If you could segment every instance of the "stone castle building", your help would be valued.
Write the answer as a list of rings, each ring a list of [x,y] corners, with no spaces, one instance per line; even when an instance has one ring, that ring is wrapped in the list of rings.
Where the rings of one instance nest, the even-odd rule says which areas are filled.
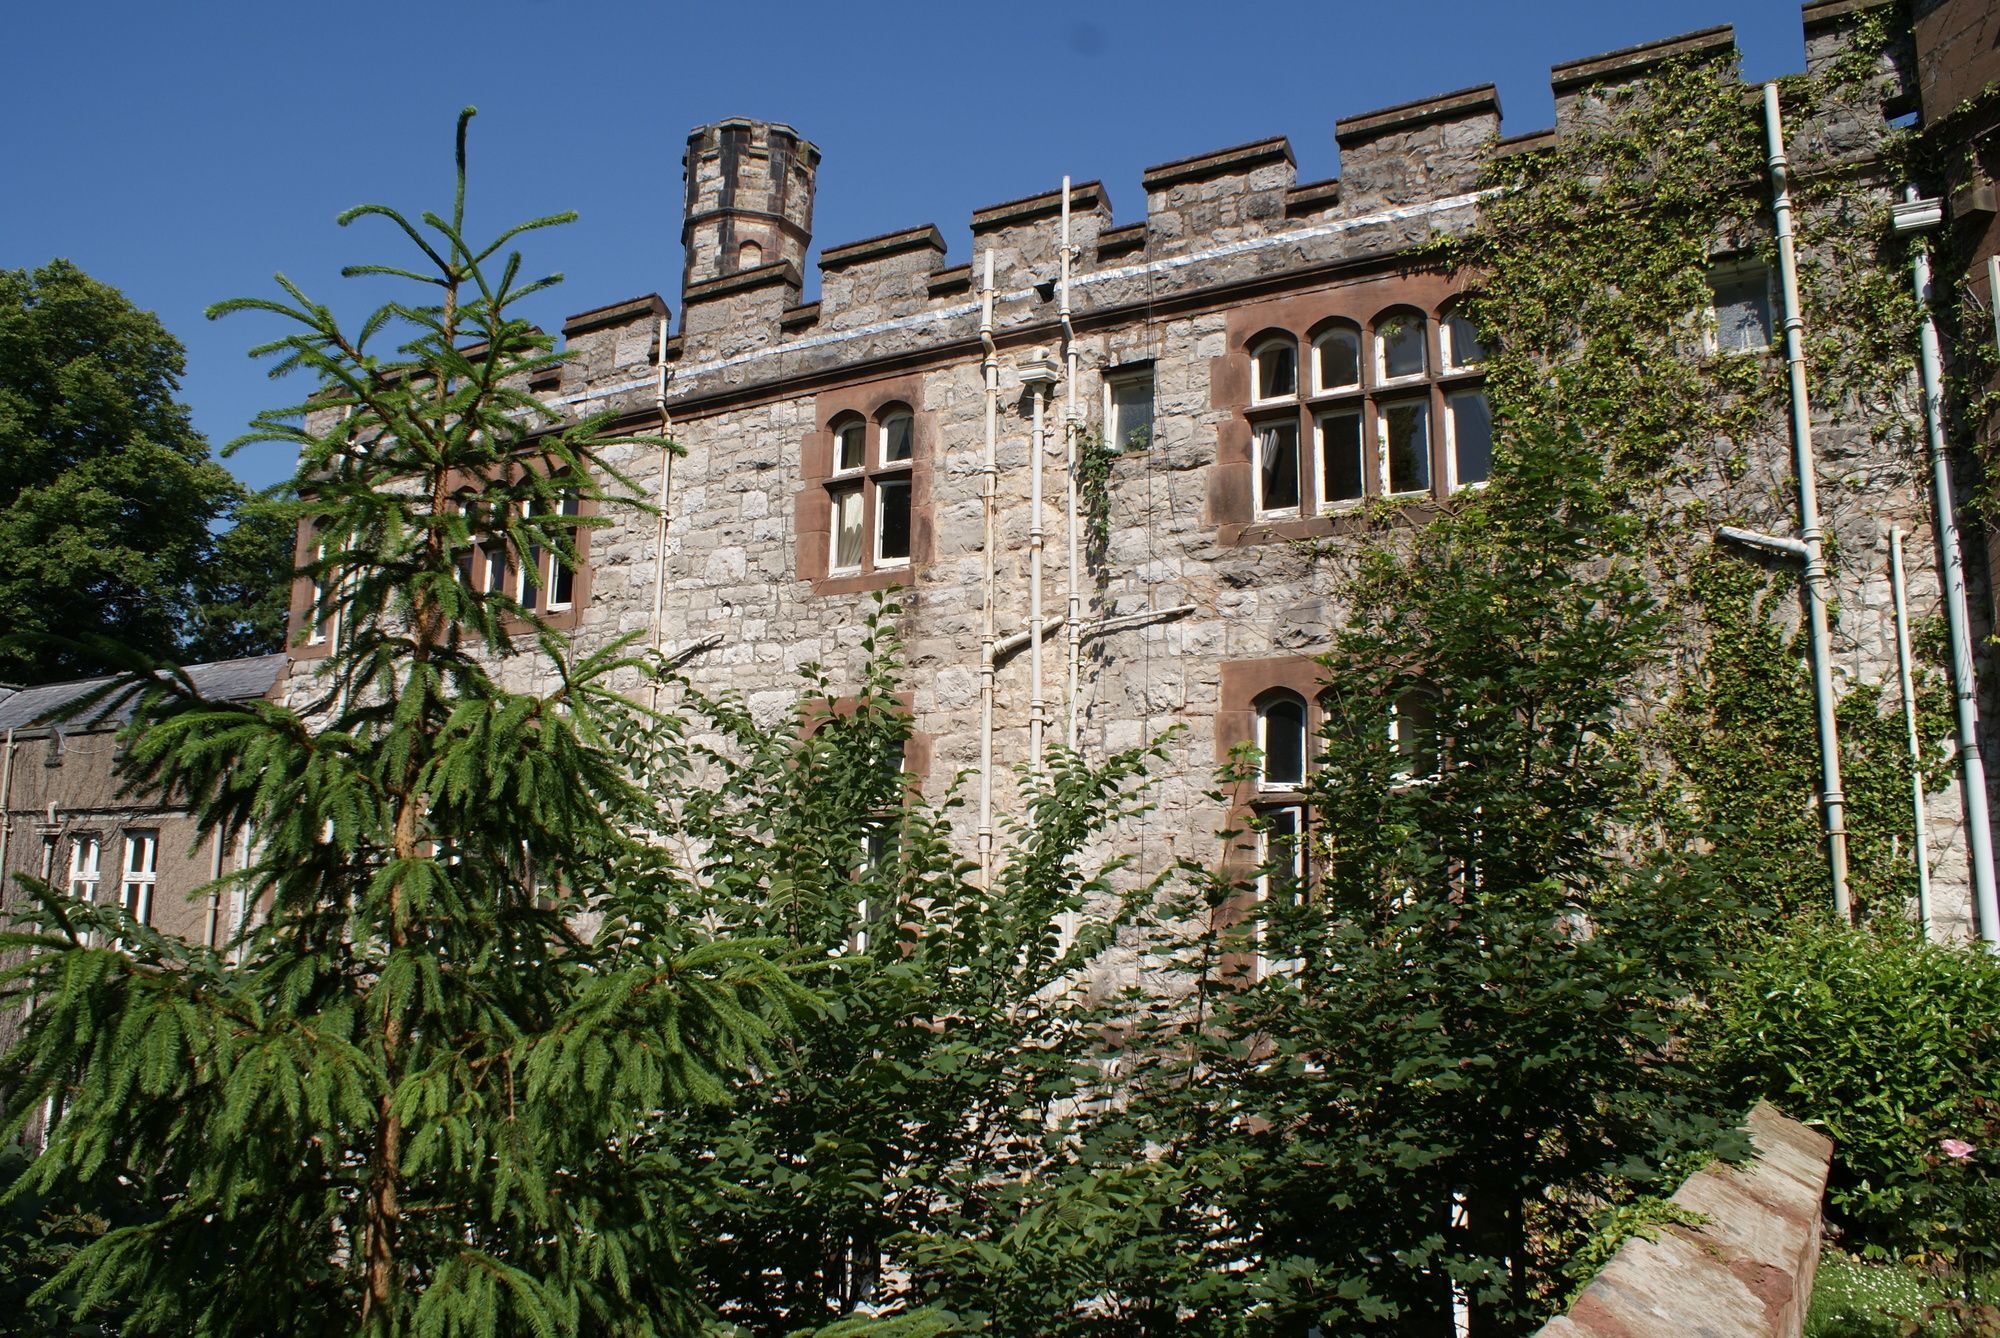
[[[564,323],[567,362],[533,389],[569,415],[613,410],[622,429],[669,432],[685,455],[616,447],[611,459],[665,507],[666,524],[633,512],[585,535],[580,569],[542,580],[533,598],[588,651],[634,631],[685,661],[698,688],[740,692],[761,722],[781,726],[808,662],[853,677],[861,628],[879,592],[898,588],[916,742],[909,759],[933,797],[981,762],[987,264],[992,268],[991,334],[998,379],[994,812],[1012,811],[1035,720],[1093,756],[1175,734],[1150,818],[1120,839],[1138,850],[1140,876],[1183,856],[1210,857],[1230,814],[1210,796],[1217,766],[1245,741],[1265,746],[1265,781],[1250,798],[1279,814],[1308,760],[1287,742],[1315,725],[1316,656],[1339,619],[1336,577],[1297,540],[1364,543],[1358,510],[1381,496],[1439,503],[1485,479],[1492,445],[1479,334],[1456,311],[1460,280],[1408,261],[1412,248],[1473,225],[1488,164],[1590,131],[1605,94],[1680,56],[1731,55],[1733,34],[1722,27],[1555,66],[1555,126],[1509,138],[1491,85],[1339,119],[1340,178],[1300,183],[1283,137],[1202,153],[1146,170],[1143,207],[1118,222],[1104,186],[1085,180],[1068,191],[1074,379],[1065,361],[1061,189],[976,210],[971,258],[956,264],[932,224],[819,249],[817,301],[803,301],[820,149],[787,126],[735,118],[695,129],[686,146],[685,262],[678,327],[657,295],[596,307]],[[1920,442],[1913,385],[1873,403],[1814,404],[1823,514],[1837,547],[1835,679],[1897,690],[1887,553],[1892,526],[1906,532],[1915,614],[1934,614],[1941,599],[1928,472],[1919,457],[1882,445],[1885,415]],[[1902,197],[1876,150],[1915,103],[1915,64],[1907,40],[1879,59],[1877,101],[1802,114],[1792,128],[1797,173],[1851,172],[1883,201]],[[1084,434],[1122,448],[1110,466],[1106,539],[1082,544],[1076,687],[1069,693],[1064,430],[1072,399]],[[1788,424],[1780,407],[1743,444],[1748,465],[1710,499],[1736,523],[1782,535],[1797,531]],[[1779,359],[1780,323],[1773,277],[1718,239],[1708,347]],[[1931,855],[1941,931],[1969,934],[1973,915],[1960,790],[1950,775],[1931,776]],[[1803,8],[1809,74],[1838,61],[1880,2],[1823,0]],[[303,586],[295,598],[293,689],[301,692],[327,642]],[[1030,580],[1037,540],[1045,557],[1042,683],[1031,684]],[[1972,543],[1975,633],[1988,627],[1981,544]],[[1038,441],[1045,489],[1039,512],[1030,503]]]
[[[1300,183],[1283,137],[1202,153],[1145,171],[1143,212],[1118,223],[1104,186],[1088,180],[1069,189],[1071,381],[1064,356],[1062,189],[975,210],[970,261],[954,264],[932,224],[819,249],[819,298],[802,301],[820,150],[789,126],[731,118],[689,135],[679,328],[657,295],[594,308],[564,322],[567,362],[533,389],[572,416],[612,409],[622,429],[669,432],[685,455],[615,447],[610,459],[664,505],[666,524],[633,512],[585,534],[579,570],[545,575],[531,597],[587,651],[634,631],[669,652],[688,651],[685,673],[705,692],[739,691],[761,722],[781,725],[810,662],[853,678],[862,624],[879,592],[898,589],[916,742],[908,760],[933,798],[980,763],[985,538],[985,266],[992,266],[991,331],[998,383],[994,812],[1012,812],[1035,718],[1092,756],[1177,734],[1144,830],[1122,833],[1144,876],[1180,856],[1211,857],[1231,814],[1210,797],[1218,765],[1246,741],[1266,748],[1265,781],[1246,797],[1284,822],[1316,718],[1317,655],[1339,619],[1337,576],[1298,542],[1365,543],[1359,509],[1384,496],[1438,503],[1485,480],[1492,446],[1479,335],[1455,309],[1462,280],[1410,262],[1411,249],[1474,224],[1487,165],[1590,130],[1606,93],[1680,56],[1734,56],[1733,34],[1722,27],[1555,66],[1555,126],[1509,138],[1491,85],[1339,119],[1340,178]],[[1835,680],[1897,688],[1887,557],[1892,526],[1906,533],[1911,596],[1918,618],[1941,605],[1929,474],[1918,455],[1882,444],[1886,418],[1920,442],[1913,385],[1875,403],[1813,404],[1823,514],[1836,550]],[[1876,151],[1916,103],[1916,61],[1906,40],[1879,58],[1877,100],[1803,114],[1790,126],[1796,173],[1850,172],[1883,202],[1902,198]],[[1086,439],[1113,442],[1105,542],[1081,541],[1076,691],[1069,694],[1064,426],[1072,398]],[[1731,239],[1717,239],[1708,350],[1782,359],[1776,282]],[[1789,427],[1781,406],[1742,443],[1748,465],[1709,499],[1735,523],[1786,536],[1797,529]],[[1931,868],[1941,932],[1973,931],[1961,792],[1950,775],[1931,775]],[[1820,0],[1803,8],[1809,74],[1840,60],[1878,0]],[[328,643],[303,585],[295,595],[294,681],[299,690]],[[1031,682],[1030,576],[1038,536],[1045,559],[1040,691]],[[1981,543],[1971,543],[1976,635],[1988,628]],[[1045,493],[1034,511],[1031,452],[1040,441]]]

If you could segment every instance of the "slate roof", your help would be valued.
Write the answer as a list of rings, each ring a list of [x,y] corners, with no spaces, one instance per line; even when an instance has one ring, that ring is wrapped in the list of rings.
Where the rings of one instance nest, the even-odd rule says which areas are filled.
[[[112,694],[88,708],[83,715],[56,723],[49,718],[93,690],[117,680],[108,676],[78,681],[31,686],[0,697],[0,729],[26,730],[58,723],[73,731],[117,728],[128,722],[137,699],[135,693]],[[266,696],[281,675],[289,657],[278,653],[185,666],[186,672],[203,698],[219,701],[239,701]]]

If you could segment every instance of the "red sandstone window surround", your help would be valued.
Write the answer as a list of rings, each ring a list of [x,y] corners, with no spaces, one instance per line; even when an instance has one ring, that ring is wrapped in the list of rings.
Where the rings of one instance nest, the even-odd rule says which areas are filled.
[[[1485,349],[1447,280],[1433,276],[1368,281],[1237,310],[1230,315],[1230,351],[1212,365],[1212,403],[1234,415],[1218,428],[1218,467],[1211,486],[1211,516],[1226,544],[1330,534],[1343,516],[1377,497],[1442,500],[1456,490],[1481,485],[1490,473],[1492,426],[1484,387]]]
[[[569,528],[569,539],[576,561],[568,565],[554,549],[538,545],[531,548],[525,560],[513,551],[506,532],[507,517],[491,513],[478,482],[468,482],[454,490],[452,506],[465,521],[473,540],[457,554],[456,565],[460,582],[477,594],[503,593],[540,615],[546,625],[559,630],[574,629],[587,602],[591,581],[589,554],[590,526],[580,523]],[[302,522],[294,561],[301,574],[295,578],[291,604],[291,653],[295,659],[318,659],[330,654],[340,635],[340,617],[328,578],[313,580],[302,573],[308,563],[324,561],[338,546],[323,521]],[[580,520],[596,515],[595,503],[577,492],[563,491],[555,505],[562,515]],[[524,621],[513,630],[526,630]]]
[[[824,391],[815,401],[815,429],[801,445],[803,483],[796,502],[797,572],[819,594],[853,593],[908,583],[932,555],[929,418],[923,409],[921,378],[910,376]]]

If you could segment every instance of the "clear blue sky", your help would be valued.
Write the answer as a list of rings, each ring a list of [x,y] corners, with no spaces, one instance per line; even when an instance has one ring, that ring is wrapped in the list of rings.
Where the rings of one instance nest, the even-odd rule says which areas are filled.
[[[10,6],[0,41],[0,268],[31,267],[64,255],[156,313],[189,350],[183,395],[218,448],[260,408],[297,398],[243,355],[274,328],[248,316],[208,323],[202,309],[223,296],[269,294],[278,269],[344,312],[386,292],[384,281],[338,279],[343,262],[400,259],[384,226],[334,227],[339,209],[371,200],[417,210],[449,207],[450,133],[457,108],[474,103],[472,213],[490,224],[573,207],[581,222],[528,240],[528,264],[569,278],[531,311],[550,330],[568,314],[653,290],[677,308],[682,149],[690,126],[734,114],[788,122],[822,148],[815,240],[828,246],[928,221],[942,228],[956,264],[968,259],[968,215],[978,207],[1056,187],[1063,175],[1105,181],[1120,223],[1141,217],[1144,166],[1278,133],[1292,138],[1302,181],[1336,173],[1335,119],[1481,82],[1497,83],[1510,135],[1551,123],[1550,64],[1716,24],[1734,23],[1746,77],[1763,80],[1803,68],[1799,7],[1793,0],[1367,0],[1288,6],[1119,0],[1085,5],[960,6],[947,3],[640,3],[635,0],[355,0],[332,4],[104,0]],[[238,454],[231,465],[255,486],[286,476],[293,462],[268,445]]]

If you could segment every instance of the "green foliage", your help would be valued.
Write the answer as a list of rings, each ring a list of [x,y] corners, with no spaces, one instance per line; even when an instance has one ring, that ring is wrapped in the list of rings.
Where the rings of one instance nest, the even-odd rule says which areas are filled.
[[[162,657],[179,653],[204,615],[203,581],[218,544],[209,527],[232,513],[242,491],[216,462],[176,397],[185,360],[182,347],[155,318],[65,260],[56,260],[36,270],[0,271],[0,551],[8,555],[0,570],[0,679],[23,682],[79,676],[108,667],[83,644],[96,636]]]
[[[1949,1136],[1985,1145],[1979,1102],[2000,1098],[2000,1065],[1992,1057],[1996,1009],[2000,1009],[2000,961],[1981,950],[1923,943],[1889,926],[1859,929],[1804,919],[1760,940],[1716,998],[1701,1041],[1702,1059],[1730,1095],[1742,1101],[1766,1097],[1790,1115],[1823,1124],[1838,1148],[1828,1203],[1861,1239],[1890,1249],[1937,1248],[1920,1206],[1937,1170],[1938,1141]]]
[[[1784,917],[1809,912],[1826,903],[1826,865],[1819,816],[1808,801],[1820,785],[1813,692],[1801,631],[1784,628],[1778,601],[1796,590],[1796,579],[1768,577],[1733,554],[1711,552],[1689,561],[1681,597],[1705,622],[1709,645],[1684,671],[1677,692],[1655,723],[1655,738],[1679,766],[1680,786],[1665,820],[1686,835],[1728,850],[1732,878],[1749,892],[1752,903]],[[1901,918],[1916,897],[1908,744],[1899,710],[1887,712],[1879,686],[1853,685],[1836,707],[1847,808],[1850,884],[1862,913]],[[1949,696],[1939,676],[1925,669],[1919,682],[1919,736],[1942,740],[1948,734]],[[1929,776],[1943,776],[1949,759],[1939,743],[1924,761]]]
[[[1075,473],[1078,499],[1090,561],[1101,565],[1110,538],[1110,484],[1113,465],[1120,453],[1119,448],[1094,430],[1078,429],[1075,442],[1076,458]],[[1135,430],[1135,441],[1129,444],[1129,449],[1142,449],[1147,444]]]
[[[858,697],[837,707],[821,674],[790,730],[761,730],[737,702],[688,695],[688,706],[714,721],[722,738],[668,758],[684,794],[667,839],[704,852],[690,903],[729,933],[781,939],[829,967],[819,986],[823,1010],[789,1033],[754,1077],[735,1083],[730,1102],[680,1124],[675,1154],[705,1188],[689,1231],[706,1298],[722,1318],[760,1334],[834,1320],[861,1305],[901,1309],[932,1297],[921,1261],[936,1251],[993,1249],[1015,1220],[1008,1206],[1020,1184],[1057,1171],[1069,1158],[1064,1133],[1104,1019],[1082,994],[1083,976],[1111,941],[1117,917],[1099,918],[1091,908],[1120,905],[1113,883],[1123,861],[1090,868],[1083,847],[1105,827],[1143,812],[1142,769],[1158,748],[1120,754],[1093,768],[1063,749],[1052,750],[1044,776],[1020,776],[1032,820],[1011,823],[992,889],[982,889],[947,845],[946,815],[912,794],[898,768],[910,726],[894,696],[897,647],[887,623],[893,604],[873,619],[862,647],[874,658]]]
[[[236,508],[235,524],[215,537],[213,553],[197,574],[195,618],[182,654],[189,661],[207,661],[274,652],[284,648],[292,585],[297,527],[294,514],[285,507],[291,491],[283,485],[260,498],[247,499]]]
[[[658,894],[674,882],[668,854],[650,841],[658,809],[629,766],[675,732],[612,688],[613,675],[643,670],[619,645],[581,656],[530,610],[464,579],[475,544],[574,557],[560,491],[615,507],[630,491],[604,462],[605,420],[566,421],[516,388],[553,360],[549,342],[511,309],[547,281],[521,283],[519,254],[493,259],[528,223],[481,247],[462,236],[465,118],[460,119],[458,197],[450,213],[414,223],[374,205],[343,217],[384,217],[418,248],[417,267],[358,265],[349,274],[396,276],[415,288],[350,331],[282,278],[286,300],[225,302],[216,311],[264,310],[294,329],[258,350],[317,385],[308,403],[261,416],[257,434],[300,448],[299,499],[271,513],[316,517],[329,541],[311,568],[333,638],[304,702],[206,703],[178,676],[154,683],[129,746],[128,779],[188,796],[203,829],[253,830],[260,844],[243,889],[270,913],[226,953],[185,945],[132,922],[114,905],[83,905],[36,885],[37,913],[6,938],[5,998],[37,1005],[3,1066],[9,1135],[50,1099],[63,1109],[46,1148],[10,1193],[84,1199],[126,1180],[146,1191],[143,1214],[82,1245],[38,1297],[74,1296],[75,1315],[117,1300],[135,1332],[223,1334],[317,1331],[443,1335],[693,1333],[704,1312],[683,1255],[688,1176],[661,1139],[690,1109],[727,1098],[729,1074],[774,1064],[773,1035],[813,1006],[774,942],[716,938]],[[511,691],[497,677],[518,655],[556,685],[542,695]],[[454,504],[466,481],[482,485],[479,507]]]
[[[953,1309],[1050,1334],[1447,1331],[1454,1291],[1470,1300],[1477,1332],[1523,1332],[1568,1290],[1562,1263],[1610,1204],[1655,1191],[1655,1166],[1677,1149],[1728,1145],[1696,1108],[1704,1093],[1673,1043],[1693,998],[1717,970],[1709,928],[1734,908],[1700,861],[1632,852],[1627,834],[1644,801],[1639,764],[1618,724],[1620,708],[1659,654],[1662,615],[1632,554],[1640,529],[1605,490],[1600,462],[1571,439],[1520,428],[1503,444],[1491,486],[1399,544],[1365,550],[1346,584],[1352,612],[1327,658],[1326,727],[1311,788],[1311,895],[1292,885],[1283,856],[1190,871],[1153,918],[1156,966],[1185,984],[1134,1008],[1119,1075],[1129,1099],[1081,1122],[1073,1164],[1011,1189],[1007,1234],[969,1243],[936,1242],[921,1255]]]

